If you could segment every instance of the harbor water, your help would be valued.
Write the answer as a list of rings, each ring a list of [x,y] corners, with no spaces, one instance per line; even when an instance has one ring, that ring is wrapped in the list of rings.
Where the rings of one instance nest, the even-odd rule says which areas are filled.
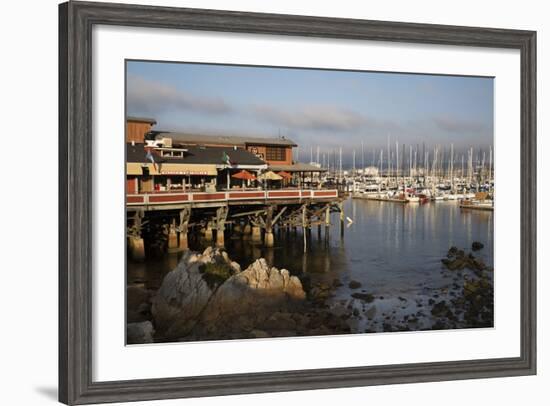
[[[269,264],[278,268],[285,268],[311,286],[322,284],[333,286],[329,303],[335,305],[356,307],[361,314],[369,310],[369,306],[350,297],[355,292],[364,292],[375,296],[376,316],[372,310],[369,318],[359,316],[353,331],[365,331],[366,322],[372,331],[384,331],[383,325],[394,320],[399,324],[406,315],[423,315],[421,309],[426,309],[433,298],[448,299],[457,292],[459,279],[467,275],[467,270],[452,274],[445,269],[441,261],[452,246],[469,251],[474,241],[481,242],[485,247],[475,253],[489,267],[493,268],[493,211],[462,210],[456,202],[434,202],[422,205],[413,203],[406,204],[350,199],[345,202],[345,215],[354,221],[350,226],[346,219],[342,233],[338,212],[332,214],[330,231],[326,233],[325,226],[314,226],[310,233],[306,233],[306,250],[302,230],[275,230],[275,247],[265,248],[239,236],[226,235],[226,248],[230,257],[244,269],[255,260],[264,257]],[[176,266],[179,255],[168,255],[149,259],[142,263],[128,262],[128,285],[137,284],[152,290],[158,289],[165,274]],[[435,319],[414,317],[419,320],[417,329],[430,329]],[[200,250],[206,248],[202,240],[190,239],[190,249]],[[360,288],[350,286],[351,281],[359,282]]]

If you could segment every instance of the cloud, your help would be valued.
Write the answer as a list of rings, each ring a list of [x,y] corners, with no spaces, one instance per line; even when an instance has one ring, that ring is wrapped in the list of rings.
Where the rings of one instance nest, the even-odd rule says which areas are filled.
[[[232,109],[222,98],[214,98],[199,96],[189,93],[168,85],[159,81],[150,80],[136,75],[128,75],[127,80],[127,99],[128,111],[133,112],[151,113],[156,114],[168,111],[177,111],[185,110],[208,114],[224,114],[232,111]]]
[[[307,106],[292,110],[288,110],[269,105],[264,104],[252,106],[253,113],[259,118],[283,127],[304,130],[343,132],[349,132],[363,129],[382,130],[394,130],[400,127],[397,124],[387,121],[373,119],[352,110],[328,105]]]
[[[482,123],[474,121],[469,121],[449,116],[440,116],[433,119],[435,125],[440,129],[452,133],[476,133],[476,134],[488,131],[489,130],[488,126]]]

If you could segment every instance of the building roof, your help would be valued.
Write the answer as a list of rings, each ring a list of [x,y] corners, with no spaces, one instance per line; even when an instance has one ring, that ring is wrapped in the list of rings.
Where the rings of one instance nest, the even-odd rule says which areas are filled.
[[[223,159],[224,153],[228,155],[233,165],[237,166],[241,165],[254,166],[263,166],[267,164],[255,155],[246,150],[239,148],[235,149],[231,147],[206,147],[190,146],[185,148],[188,152],[185,152],[183,157],[163,157],[161,162],[170,163],[195,164],[209,164],[224,165]],[[126,162],[132,162],[147,163],[146,154],[144,144],[137,144],[126,143]]]
[[[251,137],[243,136],[221,135],[210,135],[172,132],[167,132],[163,131],[158,133],[157,137],[168,137],[172,138],[174,143],[178,143],[190,145],[205,145],[209,144],[226,145],[232,146],[236,145],[240,146],[253,145],[265,145],[280,146],[295,147],[298,145],[293,141],[284,137],[275,137],[271,138],[265,137]]]
[[[142,117],[130,116],[126,118],[127,121],[140,122],[148,123],[152,125],[156,124],[157,123],[155,119],[146,117]]]
[[[293,172],[325,172],[328,170],[315,165],[304,163],[294,163],[290,165],[269,165],[268,169],[270,170],[280,172],[278,171]]]

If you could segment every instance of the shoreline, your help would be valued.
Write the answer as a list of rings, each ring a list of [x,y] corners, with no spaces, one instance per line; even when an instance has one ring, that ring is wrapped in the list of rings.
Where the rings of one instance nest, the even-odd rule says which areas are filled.
[[[228,329],[222,310],[221,319],[196,320],[195,326],[180,336],[173,332],[167,335],[159,330],[159,316],[155,317],[153,308],[163,287],[156,291],[130,285],[128,289],[128,343],[203,341],[231,339],[331,335],[340,334],[435,330],[489,327],[493,327],[493,270],[474,254],[475,250],[469,252],[452,247],[442,261],[440,273],[449,283],[443,287],[422,286],[414,293],[387,296],[376,295],[363,288],[360,282],[351,280],[346,286],[337,277],[331,283],[321,282],[311,283],[306,276],[288,276],[299,280],[299,289],[295,292],[301,299],[288,301],[285,295],[272,306],[265,307],[265,315],[259,317],[253,303],[244,307],[238,317],[234,314],[227,315],[227,322],[238,323]],[[222,281],[212,294],[219,290],[228,280],[246,272],[261,260],[257,260],[244,271],[240,271],[240,265],[231,260],[224,250],[208,248],[203,253],[188,251],[182,258],[173,272],[191,257],[207,257],[215,263],[224,261],[239,270]],[[258,266],[259,272],[278,273],[286,271],[269,266],[264,262]],[[261,303],[275,291],[261,291],[254,299]],[[185,266],[179,272],[187,272]],[[168,275],[162,280],[165,285]]]

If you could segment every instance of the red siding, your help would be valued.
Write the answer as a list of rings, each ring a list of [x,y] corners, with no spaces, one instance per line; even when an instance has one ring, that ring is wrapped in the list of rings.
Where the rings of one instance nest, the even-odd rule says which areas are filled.
[[[127,203],[143,203],[144,201],[144,197],[142,196],[127,196]]]
[[[256,198],[263,198],[265,193],[261,192],[232,192],[229,194],[229,198]]]
[[[286,192],[282,191],[271,191],[267,193],[269,197],[298,197],[300,196],[300,192],[298,191],[290,191]]]
[[[193,200],[221,200],[225,199],[225,193],[200,193],[196,194],[193,194]]]
[[[174,195],[150,195],[149,197],[149,201],[150,203],[163,202],[170,202],[187,201],[189,198],[187,194],[178,194]]]

